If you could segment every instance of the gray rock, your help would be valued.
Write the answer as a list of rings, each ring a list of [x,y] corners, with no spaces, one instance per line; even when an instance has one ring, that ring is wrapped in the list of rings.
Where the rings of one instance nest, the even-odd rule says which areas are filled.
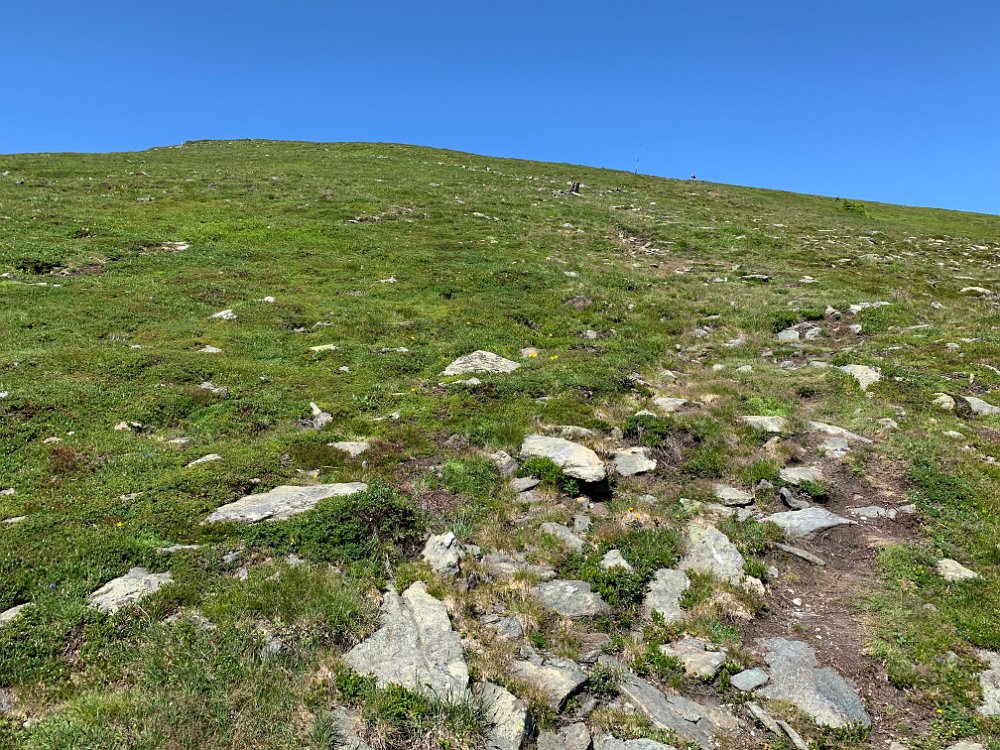
[[[686,550],[679,566],[682,570],[712,575],[721,580],[738,584],[744,576],[744,559],[739,551],[727,536],[713,526],[702,526],[693,523],[687,531]]]
[[[221,455],[215,453],[211,453],[194,460],[188,463],[184,468],[190,468],[198,465],[218,461],[222,459]]]
[[[684,669],[686,676],[706,680],[710,680],[714,678],[726,660],[726,653],[709,649],[707,642],[696,638],[685,638],[674,643],[661,645],[659,649],[662,654],[678,660]]]
[[[512,489],[519,493],[528,491],[538,486],[542,481],[536,477],[521,477],[512,479],[510,483]]]
[[[762,642],[767,650],[765,657],[770,667],[771,682],[756,693],[761,697],[789,702],[816,720],[819,725],[838,728],[854,724],[869,728],[871,720],[853,686],[831,667],[820,667],[814,649],[804,642],[772,637]]]
[[[806,508],[812,507],[812,503],[798,497],[790,490],[786,487],[781,487],[778,493],[780,498],[784,504],[793,510],[802,510]]]
[[[24,603],[10,608],[0,613],[0,627],[14,620],[21,612],[26,607],[30,604]]]
[[[448,576],[456,576],[460,571],[460,564],[464,555],[461,545],[452,531],[439,535],[432,535],[427,541],[422,553],[422,557],[436,574]]]
[[[305,425],[313,429],[318,430],[333,422],[333,418],[331,414],[324,412],[316,403],[310,402],[311,417],[303,421]]]
[[[938,561],[936,568],[939,575],[947,581],[954,582],[976,579],[980,577],[978,573],[949,558],[945,558]]]
[[[367,490],[368,485],[360,482],[303,486],[279,486],[268,492],[246,496],[234,502],[221,506],[207,518],[205,522],[229,522],[252,523],[263,521],[277,521],[286,519],[311,509],[322,500],[333,497],[346,496]]]
[[[600,565],[602,569],[606,570],[621,569],[627,572],[632,572],[633,568],[617,549],[611,549],[602,558]]]
[[[573,520],[573,531],[577,534],[584,534],[590,531],[592,523],[591,517],[584,513],[579,513],[574,515]]]
[[[878,369],[863,365],[850,364],[837,368],[855,378],[862,390],[866,392],[868,388],[881,380],[881,371]]]
[[[595,482],[603,480],[606,476],[606,471],[603,463],[595,452],[583,446],[565,439],[534,434],[526,437],[521,448],[520,455],[522,459],[537,457],[547,458],[560,467],[565,475],[587,482]]]
[[[594,430],[575,425],[561,425],[555,428],[560,437],[568,439],[577,439],[595,436]]]
[[[197,544],[175,544],[165,547],[160,547],[156,548],[156,552],[160,554],[172,554],[183,551],[196,550],[201,548],[201,545]]]
[[[750,716],[766,729],[779,737],[783,734],[782,728],[768,712],[755,702],[747,702],[746,709]]]
[[[755,429],[770,433],[779,434],[785,432],[787,425],[787,421],[783,418],[779,416],[764,416],[752,415],[741,417],[741,420]]]
[[[850,441],[844,438],[836,437],[826,437],[819,445],[820,450],[823,455],[831,458],[840,459],[847,455],[851,449]]]
[[[882,519],[895,520],[898,510],[874,505],[857,508],[852,508],[848,511],[853,515],[869,520]]]
[[[547,534],[553,536],[566,547],[575,552],[580,552],[587,546],[587,542],[576,534],[566,526],[553,522],[547,522],[540,525],[539,530],[542,534]]]
[[[591,734],[584,723],[574,723],[555,731],[542,732],[537,739],[537,750],[591,750]]]
[[[528,684],[538,690],[544,695],[549,706],[556,710],[561,710],[568,698],[586,682],[587,677],[574,662],[564,659],[552,659],[542,664],[536,664],[530,661],[518,660],[511,663],[509,673],[512,678]]]
[[[514,640],[521,637],[524,633],[523,628],[520,622],[516,617],[512,616],[501,617],[494,615],[482,619],[483,623],[495,631],[501,637],[508,640]]]
[[[976,397],[966,396],[964,399],[974,414],[981,415],[991,416],[1000,414],[1000,407],[996,406]]]
[[[500,450],[491,455],[491,459],[500,474],[502,478],[510,478],[514,477],[518,469],[518,465],[517,461],[504,451]]]
[[[354,458],[369,450],[370,444],[365,441],[340,441],[327,444],[330,446],[347,454],[351,457]]]
[[[821,484],[825,479],[821,468],[810,466],[786,466],[779,471],[779,476],[781,480],[790,484],[797,486],[806,481]]]
[[[661,412],[669,414],[674,413],[678,411],[690,402],[684,398],[660,396],[653,399],[653,403]]]
[[[616,452],[614,458],[614,466],[617,473],[622,476],[631,476],[656,470],[657,461],[648,457],[649,448],[641,447],[633,447]]]
[[[749,692],[767,683],[770,677],[760,668],[752,668],[734,675],[730,679],[730,684],[737,689],[744,692]]]
[[[639,739],[621,740],[611,735],[605,734],[595,738],[593,746],[594,750],[677,750],[674,746],[667,745],[650,739]]]
[[[1000,653],[981,650],[978,654],[980,658],[989,665],[988,669],[980,673],[979,680],[983,695],[983,703],[978,709],[979,713],[986,716],[1000,716]]]
[[[444,699],[452,699],[465,694],[469,676],[458,633],[453,630],[444,604],[427,593],[425,583],[417,581],[400,596],[390,588],[383,598],[381,629],[344,655],[344,663],[360,674],[374,676],[379,686],[394,684],[416,691],[427,690]]]
[[[675,732],[678,736],[707,750],[716,747],[715,735],[719,732],[734,729],[737,725],[735,717],[724,709],[706,706],[679,695],[666,695],[650,683],[633,673],[612,657],[602,656],[599,662],[623,675],[617,690],[630,702],[657,728]]]
[[[930,402],[934,405],[945,411],[955,411],[956,403],[953,397],[946,393],[936,393],[934,399]]]
[[[800,339],[800,334],[797,326],[793,326],[780,331],[777,335],[778,341],[782,343],[789,343],[798,342]]]
[[[173,581],[171,573],[152,574],[147,569],[140,567],[134,567],[125,574],[110,581],[90,594],[88,601],[89,606],[109,614],[114,613],[126,606],[158,590]]]
[[[583,581],[567,580],[560,579],[541,583],[532,588],[531,592],[540,602],[547,609],[570,619],[575,619],[599,615],[611,609],[596,592],[592,592],[589,583]]]
[[[451,376],[478,373],[509,373],[521,367],[519,363],[506,359],[492,352],[478,350],[470,354],[457,358],[441,372],[441,376]]]
[[[856,525],[856,522],[837,515],[823,508],[817,507],[810,507],[802,510],[789,511],[768,515],[762,520],[773,522],[785,531],[786,535],[793,538],[807,538],[818,532],[822,531],[841,525]]]
[[[525,562],[522,558],[500,553],[490,553],[483,556],[480,562],[495,576],[499,578],[509,578],[519,573],[525,573],[536,576],[543,580],[549,580],[555,577],[555,571],[548,566],[534,565]]]
[[[489,728],[486,739],[486,750],[521,750],[527,741],[532,727],[527,705],[504,688],[489,682],[477,685],[475,692],[482,701],[489,724]]]
[[[815,421],[809,421],[809,427],[813,430],[833,437],[842,438],[851,442],[858,442],[864,444],[871,444],[872,440],[849,431],[844,428],[826,423]]]
[[[359,737],[359,729],[362,723],[360,716],[355,712],[342,707],[334,707],[331,711],[337,725],[340,743],[334,746],[339,750],[371,750],[370,746]]]
[[[0,717],[9,714],[14,708],[16,701],[12,693],[7,688],[0,688]]]
[[[985,746],[980,743],[966,740],[963,740],[948,746],[945,750],[986,750]]]
[[[680,604],[680,598],[689,585],[688,577],[683,571],[663,568],[657,571],[652,581],[642,607],[643,613],[646,618],[651,618],[653,612],[659,613],[668,624],[684,619],[685,613]]]
[[[754,496],[750,493],[734,487],[720,483],[716,483],[713,487],[713,493],[720,503],[726,506],[745,506],[754,503]]]

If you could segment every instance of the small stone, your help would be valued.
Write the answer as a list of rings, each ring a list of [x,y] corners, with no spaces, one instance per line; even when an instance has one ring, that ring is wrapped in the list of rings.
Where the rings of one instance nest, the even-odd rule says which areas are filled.
[[[443,534],[430,537],[426,543],[422,553],[422,557],[435,573],[446,576],[456,576],[460,571],[460,563],[464,555],[463,549],[452,531]]]
[[[777,416],[765,416],[753,415],[751,416],[742,416],[741,420],[755,429],[770,433],[780,434],[785,431],[787,423],[784,418]]]
[[[977,710],[982,715],[995,717],[1000,716],[1000,653],[982,650],[978,654],[979,658],[989,665],[988,669],[980,673],[979,681],[983,696],[983,703]]]
[[[781,487],[778,492],[779,497],[785,505],[793,510],[802,510],[806,508],[812,507],[812,503],[798,497],[787,487]]]
[[[549,706],[557,711],[562,709],[567,699],[586,682],[587,677],[574,662],[566,659],[552,659],[542,664],[536,664],[529,661],[515,661],[510,664],[509,673],[512,678],[528,684],[541,692],[545,697]]]
[[[540,734],[537,740],[537,750],[591,750],[591,734],[584,723],[575,723],[562,728],[557,731],[547,731]]]
[[[620,569],[629,573],[633,572],[633,568],[617,549],[611,549],[602,558],[600,565],[602,569],[607,570]]]
[[[0,613],[0,627],[12,621],[29,605],[27,603],[14,606]]]
[[[141,567],[134,567],[125,574],[110,581],[93,592],[88,598],[88,604],[102,612],[112,614],[126,606],[156,591],[173,581],[171,573],[154,574]]]
[[[634,447],[618,451],[614,457],[614,466],[618,474],[626,477],[649,472],[655,470],[657,461],[648,457],[650,449],[645,447]]]
[[[977,296],[982,296],[986,297],[993,296],[993,292],[989,289],[979,286],[969,286],[961,288],[960,293],[964,295]]]
[[[855,378],[859,384],[862,391],[867,391],[868,388],[881,380],[881,373],[879,369],[863,365],[850,364],[837,368]]]
[[[725,506],[745,506],[754,503],[754,496],[750,493],[728,485],[718,483],[713,486],[713,492],[716,498]]]
[[[545,608],[558,614],[571,619],[596,616],[608,612],[610,608],[597,593],[591,591],[590,584],[584,581],[566,580],[554,580],[541,583],[532,588],[531,592],[541,603]]]
[[[937,393],[931,403],[941,409],[947,411],[954,411],[956,403],[953,397],[946,393]]]
[[[518,465],[517,461],[504,451],[500,450],[489,456],[497,470],[503,478],[509,478],[514,477],[518,469]]]
[[[541,482],[540,478],[528,476],[530,477],[521,477],[512,479],[510,483],[513,490],[517,492],[525,492],[538,486]]]
[[[460,357],[452,362],[441,372],[441,376],[463,375],[477,373],[509,373],[519,368],[521,364],[487,351],[478,350],[470,354]]]
[[[565,546],[575,552],[580,552],[587,546],[587,542],[564,525],[553,522],[545,522],[539,527],[539,531],[543,534],[547,534],[553,536],[557,539]]]
[[[701,526],[694,523],[688,530],[685,555],[678,566],[683,570],[712,575],[721,580],[733,583],[739,583],[744,576],[745,560],[739,551],[726,535],[713,526]]]
[[[807,466],[792,466],[782,468],[779,473],[781,480],[790,484],[797,486],[804,482],[811,482],[817,484],[821,484],[825,479],[821,469],[817,467]]]
[[[370,448],[370,444],[365,441],[340,441],[336,442],[328,443],[328,446],[332,447],[345,453],[354,458],[366,452]]]
[[[669,414],[674,413],[678,411],[689,403],[688,399],[675,397],[669,397],[661,396],[653,399],[653,403],[661,412]]]
[[[892,509],[881,506],[873,506],[875,505],[856,508],[852,508],[848,511],[853,515],[869,520],[884,519],[894,520],[897,515],[896,509]]]
[[[749,692],[767,683],[770,677],[760,668],[752,668],[744,671],[730,677],[730,684],[737,689],[744,692]]]
[[[221,455],[212,453],[214,454],[208,454],[192,461],[185,466],[185,468],[190,468],[202,464],[217,461],[222,459]]]
[[[216,354],[224,352],[219,348],[212,345],[206,345],[197,351],[200,353]]]
[[[319,406],[315,403],[310,403],[310,408],[312,416],[310,420],[306,420],[312,429],[319,430],[333,421],[332,415],[321,410]]]
[[[721,652],[708,649],[708,645],[704,640],[693,638],[686,638],[674,643],[661,645],[659,649],[662,654],[677,659],[681,664],[687,676],[704,680],[713,680],[726,660],[726,654]]]
[[[211,319],[226,320],[233,320],[237,319],[237,315],[233,311],[232,309],[228,309],[215,313],[210,316]]]
[[[979,574],[962,565],[953,559],[945,558],[938,561],[936,568],[939,574],[943,578],[947,581],[954,582],[976,579],[980,577]]]

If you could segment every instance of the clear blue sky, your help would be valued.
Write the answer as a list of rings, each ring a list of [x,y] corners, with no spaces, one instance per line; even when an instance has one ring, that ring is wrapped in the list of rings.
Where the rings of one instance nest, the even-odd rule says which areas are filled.
[[[386,141],[437,146],[495,155],[587,164],[650,173],[865,199],[1000,213],[1000,4],[995,0],[688,1],[660,0],[496,0],[492,2],[332,0],[147,0],[4,0],[0,14],[0,152],[136,150],[194,139],[250,137],[334,141]]]

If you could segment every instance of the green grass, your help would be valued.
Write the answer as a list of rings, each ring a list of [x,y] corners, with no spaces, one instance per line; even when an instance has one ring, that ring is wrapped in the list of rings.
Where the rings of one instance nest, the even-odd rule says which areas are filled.
[[[605,575],[594,557],[557,561],[591,580],[617,607],[610,622],[627,624],[651,572],[676,560],[683,518],[676,497],[703,498],[711,481],[773,481],[789,451],[764,455],[766,438],[737,422],[741,414],[784,415],[795,430],[814,418],[879,438],[871,450],[851,457],[857,472],[884,460],[904,467],[901,492],[916,501],[924,522],[917,535],[884,551],[868,611],[872,652],[924,712],[986,738],[996,727],[978,717],[973,647],[999,648],[1000,478],[999,420],[944,413],[929,403],[938,391],[996,401],[1000,314],[993,300],[961,295],[963,285],[999,289],[1000,218],[800,195],[386,144],[239,142],[197,142],[139,153],[0,156],[0,290],[0,479],[0,517],[28,516],[0,529],[0,607],[34,605],[0,631],[0,682],[19,697],[18,716],[0,723],[0,748],[204,747],[320,748],[332,742],[331,695],[315,693],[316,675],[374,625],[373,594],[386,580],[424,575],[413,563],[426,531],[448,528],[488,551],[515,543],[531,556],[551,554],[513,520],[519,511],[485,454],[500,448],[515,456],[524,435],[555,425],[579,425],[650,447],[661,465],[651,483],[616,479],[613,518],[597,523],[600,552],[616,545],[637,569],[633,576]],[[213,509],[249,493],[313,480],[370,482],[365,494],[327,501],[298,519],[251,528],[201,523]],[[369,692],[355,705],[375,724],[403,705],[384,735],[416,746],[430,721],[447,721],[453,748],[477,736],[473,714],[442,719],[439,709]],[[85,607],[88,593],[137,564],[174,575],[175,584],[111,618]],[[479,348],[522,362],[511,375],[481,375],[479,388],[438,385],[447,363]],[[823,325],[828,304],[862,327],[863,335],[829,334],[793,347],[777,343],[775,332],[808,319]],[[774,529],[725,522],[723,527],[759,574]],[[884,376],[867,398],[843,372],[804,365],[810,360],[878,365]],[[704,403],[670,416],[633,417],[656,391]],[[980,581],[947,585],[931,572],[940,556],[951,556],[983,574]],[[656,495],[645,532],[618,523],[627,499],[649,491]],[[289,645],[273,662],[261,661],[258,621],[266,621]],[[202,611],[219,626],[211,634],[164,618],[190,609]],[[312,401],[334,418],[321,432],[301,427]],[[352,460],[326,443],[369,439],[372,449]],[[547,620],[531,633],[539,642],[570,642]],[[544,466],[531,466],[553,490],[578,491]],[[710,583],[694,580],[686,604],[710,597]],[[163,556],[155,549],[177,543],[200,544],[199,550]],[[707,619],[698,627],[730,639],[730,625]],[[878,300],[892,304],[848,316],[848,305]],[[298,569],[274,562],[290,552],[310,561]],[[680,374],[673,386],[655,385],[664,367]],[[938,750],[947,733],[927,723],[937,739],[919,749]],[[585,183],[581,197],[562,194],[572,180]],[[198,387],[205,380],[229,389],[228,397]],[[115,431],[122,420],[144,424],[142,431]],[[769,275],[769,283],[741,282],[750,272]],[[899,431],[879,431],[882,418],[897,419]],[[223,460],[184,468],[208,452]],[[209,318],[233,308],[236,321]],[[937,662],[950,649],[959,661]]]

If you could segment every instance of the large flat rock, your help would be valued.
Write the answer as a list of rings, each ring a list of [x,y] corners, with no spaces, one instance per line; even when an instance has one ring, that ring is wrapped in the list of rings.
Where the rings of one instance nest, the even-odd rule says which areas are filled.
[[[606,472],[604,464],[594,451],[580,444],[561,438],[534,434],[526,437],[521,447],[520,458],[525,459],[535,457],[547,458],[560,467],[565,475],[587,482],[597,482],[606,478]]]
[[[604,655],[598,660],[623,676],[617,690],[630,702],[657,728],[673,731],[680,737],[706,750],[717,748],[716,736],[736,728],[738,720],[725,709],[704,705],[680,695],[666,695],[652,684],[629,670],[622,664],[611,657]]]
[[[458,358],[448,365],[442,372],[441,376],[451,376],[475,373],[509,373],[521,367],[519,363],[506,359],[492,352],[478,350]]]
[[[424,583],[418,581],[410,586],[401,596],[391,589],[386,592],[383,600],[381,628],[373,635],[344,655],[344,663],[360,674],[375,676],[379,686],[394,684],[416,691],[428,691],[441,698],[451,699],[465,694],[469,678],[459,636],[453,629],[444,604],[429,594]]]
[[[486,750],[521,750],[526,744],[532,725],[527,704],[502,687],[486,682],[476,686],[475,692],[482,702],[489,724],[486,740]]]
[[[978,709],[979,713],[986,716],[1000,717],[1000,653],[992,652],[983,650],[979,652],[979,657],[989,665],[988,669],[980,673],[979,680],[983,695],[983,703]]]
[[[88,598],[88,604],[100,611],[111,614],[138,600],[158,590],[173,581],[171,573],[154,574],[142,567],[134,567],[123,575],[110,581],[93,592]]]
[[[511,663],[508,670],[511,677],[534,687],[544,695],[549,706],[558,711],[562,708],[568,698],[586,682],[587,677],[574,662],[566,659],[551,659],[542,665],[527,661],[515,661]]]
[[[731,583],[739,583],[744,576],[744,558],[736,547],[725,534],[712,526],[701,526],[694,523],[687,531],[685,554],[680,563],[680,569],[711,575],[721,580]]]
[[[680,570],[662,568],[658,570],[650,583],[642,609],[645,618],[651,618],[654,612],[662,616],[667,624],[681,620],[686,616],[680,605],[680,598],[689,585],[689,580],[686,574]]]
[[[818,532],[841,525],[856,525],[856,522],[837,515],[823,508],[813,506],[805,509],[777,513],[767,516],[762,520],[774,523],[783,529],[787,536],[794,538],[806,538]]]
[[[594,750],[677,750],[672,746],[668,745],[652,740],[643,738],[639,739],[622,740],[617,738],[612,735],[605,734],[595,738],[593,745]]]
[[[538,599],[545,608],[567,618],[574,619],[599,615],[611,609],[596,592],[591,591],[590,584],[584,581],[570,580],[554,580],[537,584],[531,590],[532,594]]]
[[[765,658],[770,667],[770,683],[755,693],[761,697],[789,702],[813,718],[820,725],[836,728],[842,728],[850,725],[871,726],[871,720],[853,686],[832,667],[820,667],[814,649],[804,642],[779,638],[772,638],[761,641],[766,650]]]
[[[364,491],[368,488],[367,484],[360,482],[305,486],[279,486],[268,492],[246,496],[236,501],[222,506],[209,515],[205,522],[230,522],[251,523],[284,520],[309,510],[323,500],[332,497],[349,495]]]

